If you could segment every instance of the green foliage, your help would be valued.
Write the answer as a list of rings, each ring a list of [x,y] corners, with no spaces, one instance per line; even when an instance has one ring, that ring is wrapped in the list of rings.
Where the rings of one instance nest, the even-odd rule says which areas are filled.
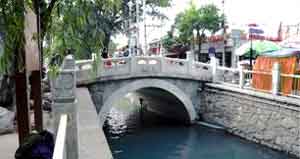
[[[165,49],[169,50],[178,42],[176,37],[174,37],[174,31],[172,28],[172,30],[168,32],[168,33],[163,39],[162,43],[164,48],[167,48]]]
[[[191,1],[190,8],[181,13],[176,17],[175,24],[176,28],[179,30],[180,34],[179,38],[182,43],[188,43],[192,40],[193,34],[193,30],[196,29],[198,33],[198,35],[202,38],[199,40],[203,41],[206,35],[206,32],[213,34],[220,29],[221,29],[223,20],[224,20],[224,16],[219,13],[221,11],[213,4],[204,5],[198,9],[197,9],[196,5],[192,2]]]
[[[11,74],[12,73],[14,69],[23,70],[25,62],[24,61],[23,62],[21,57],[24,50],[24,14],[24,9],[25,11],[24,5],[22,1],[2,0],[0,2],[0,29],[3,37],[3,45],[4,47],[1,53],[0,60],[0,71],[3,73],[7,74]],[[13,61],[14,61],[16,60],[18,61],[18,65],[13,65]]]
[[[50,65],[49,68],[48,74],[51,79],[55,79],[59,74],[59,66],[57,65]]]
[[[48,32],[48,41],[47,39],[48,46],[46,50],[46,56],[50,57],[57,54],[61,54],[63,56],[67,54],[67,50],[73,50],[70,52],[74,53],[76,59],[86,59],[91,58],[91,53],[100,53],[100,49],[102,48],[103,34],[101,22],[97,21],[97,17],[93,3],[89,2],[85,2],[77,1],[77,3],[73,3],[75,2],[70,0],[59,4],[56,9],[53,15],[53,20],[51,29]]]
[[[34,35],[37,40],[39,36],[43,45],[42,50],[44,58],[48,59],[57,55],[62,57],[69,53],[68,50],[72,50],[76,59],[91,58],[91,53],[101,54],[104,49],[105,52],[109,48],[112,36],[118,33],[122,33],[126,32],[126,23],[129,18],[136,19],[136,17],[128,17],[129,13],[129,8],[128,4],[129,0],[26,0],[24,5],[24,1],[14,0],[0,0],[0,35],[3,35],[3,50],[0,54],[0,71],[8,73],[9,72],[13,72],[12,69],[24,70],[25,62],[21,60],[24,52],[24,15],[25,11],[24,6],[26,5],[32,9],[40,16],[41,24],[40,36]],[[151,10],[150,14],[154,16],[158,15],[160,7],[165,7],[170,6],[171,0],[147,0],[146,2],[149,10]],[[14,61],[18,61],[18,62],[15,68]],[[140,6],[140,13],[142,13],[142,7]],[[134,9],[133,9],[133,16],[135,11]],[[136,5],[134,0],[133,1],[135,6]]]
[[[107,49],[111,40],[111,36],[115,35],[117,33],[126,33],[128,26],[128,19],[130,18],[135,21],[137,20],[135,12],[136,5],[137,5],[135,0],[131,1],[132,3],[133,1],[132,11],[131,13],[132,17],[129,17],[130,13],[129,12],[129,0],[113,0],[115,1],[107,0],[96,0],[95,2],[95,6],[97,10],[97,14],[99,19],[99,21],[101,21],[104,34],[103,47]],[[159,13],[159,8],[163,7],[167,7],[171,5],[170,4],[171,0],[146,0],[146,4],[150,10],[148,13],[153,16],[161,16],[163,15]],[[139,7],[140,9],[140,15],[142,12],[142,8],[141,3]]]
[[[30,8],[36,11],[40,8],[41,22],[42,20],[41,31],[43,36],[46,29],[50,25],[51,19],[50,17],[52,10],[57,2],[61,0],[50,0],[52,1],[44,0],[0,0],[0,28],[3,41],[3,46],[4,48],[0,54],[0,72],[7,74],[12,74],[15,70],[20,71],[24,71],[25,62],[23,57],[25,52],[24,49],[25,42],[24,31],[24,22],[25,6]],[[33,36],[36,38],[38,36]]]
[[[93,70],[92,68],[92,74],[93,78],[96,78],[96,75],[97,77],[99,70],[100,72],[99,67],[100,69],[99,64],[101,63],[102,57],[101,58],[100,54],[96,54],[95,60],[93,62],[92,66]]]

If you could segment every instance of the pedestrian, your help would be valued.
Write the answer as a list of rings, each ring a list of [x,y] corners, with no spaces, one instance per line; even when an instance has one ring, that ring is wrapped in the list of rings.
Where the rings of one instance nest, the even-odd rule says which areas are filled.
[[[128,44],[125,48],[124,53],[123,51],[123,56],[126,57],[130,56],[129,55],[129,49]]]

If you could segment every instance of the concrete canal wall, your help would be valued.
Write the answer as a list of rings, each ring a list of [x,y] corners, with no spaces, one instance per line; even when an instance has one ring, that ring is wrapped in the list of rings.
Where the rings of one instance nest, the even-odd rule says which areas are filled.
[[[300,100],[281,96],[272,96],[274,95],[248,90],[242,90],[238,88],[223,86],[225,85],[207,84],[204,89],[200,90],[201,106],[200,112],[201,116],[204,121],[224,126],[229,132],[247,139],[270,147],[279,150],[284,151],[297,156],[300,157]]]
[[[90,94],[87,88],[77,88],[76,90],[78,101],[78,131],[79,155],[78,159],[112,159],[113,157],[104,133],[101,126],[100,127],[100,122],[97,115],[95,107],[90,96]]]

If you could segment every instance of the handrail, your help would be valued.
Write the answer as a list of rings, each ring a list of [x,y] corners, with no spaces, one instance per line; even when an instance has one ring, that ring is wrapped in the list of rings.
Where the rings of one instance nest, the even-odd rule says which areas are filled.
[[[102,61],[117,61],[122,60],[131,59],[131,57],[118,57],[116,58],[103,58]]]
[[[281,76],[286,77],[296,78],[300,78],[300,75],[294,74],[286,74],[282,73]]]
[[[68,117],[67,114],[63,114],[62,116],[61,114],[59,125],[57,134],[56,139],[54,151],[53,155],[53,159],[66,159],[66,140],[67,124],[68,121],[67,120]]]
[[[220,66],[218,66],[217,69],[222,70],[234,72],[238,72],[239,70],[236,68],[232,68]]]
[[[89,59],[85,60],[79,60],[75,61],[76,65],[81,64],[88,64],[93,62],[95,60]]]
[[[174,58],[164,57],[165,60],[175,61],[182,62],[188,62],[188,60],[184,59],[178,59]]]
[[[268,72],[256,71],[247,70],[243,70],[243,73],[258,74],[271,75],[272,75],[272,72]]]
[[[211,63],[206,63],[195,61],[194,64],[197,65],[210,66],[211,66]]]

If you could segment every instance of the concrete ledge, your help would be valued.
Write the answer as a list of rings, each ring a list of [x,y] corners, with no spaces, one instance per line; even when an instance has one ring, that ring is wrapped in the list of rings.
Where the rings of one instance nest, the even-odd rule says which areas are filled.
[[[98,119],[95,107],[91,99],[90,94],[87,88],[77,88],[76,91],[78,102],[78,131],[79,153],[79,159],[113,159],[112,154],[108,144],[106,138],[100,125],[99,119]]]
[[[82,86],[91,84],[99,82],[109,81],[120,80],[129,79],[148,78],[158,78],[158,77],[163,79],[164,78],[173,79],[171,78],[178,79],[183,79],[188,80],[199,81],[208,82],[212,80],[212,78],[210,75],[204,74],[202,75],[204,76],[199,75],[199,76],[186,75],[182,74],[175,74],[157,73],[144,73],[142,74],[137,74],[131,75],[131,74],[115,76],[105,76],[92,79],[86,79],[80,78],[79,77],[80,81],[77,81],[77,85]]]
[[[295,98],[291,97],[281,96],[274,95],[267,93],[256,91],[255,90],[241,89],[237,87],[229,86],[221,84],[206,83],[206,85],[204,86],[208,87],[204,90],[208,91],[213,91],[213,89],[222,90],[227,90],[221,93],[227,94],[231,92],[234,93],[238,93],[243,94],[254,97],[264,99],[271,102],[277,101],[275,102],[279,102],[282,104],[277,104],[278,106],[287,108],[288,109],[292,109],[292,110],[300,112],[300,99]],[[247,96],[245,96],[241,98],[247,98]],[[284,104],[288,104],[290,106],[288,106]],[[199,90],[202,91],[204,91],[203,90]],[[230,94],[233,95],[235,94]]]

